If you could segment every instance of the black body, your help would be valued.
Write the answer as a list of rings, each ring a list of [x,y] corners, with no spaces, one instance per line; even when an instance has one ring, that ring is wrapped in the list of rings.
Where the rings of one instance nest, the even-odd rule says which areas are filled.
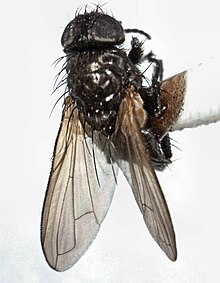
[[[61,42],[67,55],[67,66],[66,64],[68,91],[75,101],[76,107],[84,114],[86,122],[95,130],[99,131],[109,138],[114,131],[117,116],[122,97],[123,90],[129,85],[133,85],[142,98],[144,103],[144,108],[149,115],[158,117],[163,114],[163,107],[160,101],[160,83],[162,79],[163,68],[161,60],[157,60],[152,52],[145,56],[142,44],[136,37],[132,37],[131,49],[128,55],[120,45],[125,41],[125,32],[137,32],[149,39],[151,37],[144,32],[136,29],[128,29],[124,31],[120,23],[113,18],[101,12],[96,11],[79,15],[67,25],[62,36]],[[161,170],[169,164],[172,155],[168,133],[163,137],[154,134],[154,130],[148,122],[145,127],[141,129],[147,144],[155,168]],[[143,76],[137,66],[147,59],[154,67],[151,83],[149,87],[143,86],[142,83]],[[162,142],[165,137],[166,142]]]
[[[72,51],[68,59],[67,67],[68,77],[68,86],[71,95],[76,102],[77,108],[84,113],[86,121],[90,124],[93,129],[99,131],[108,136],[113,133],[119,106],[121,102],[123,89],[129,82],[137,86],[137,88],[141,87],[142,78],[139,71],[128,58],[124,51],[114,47],[112,48],[94,49],[94,48],[82,51],[76,50]]]

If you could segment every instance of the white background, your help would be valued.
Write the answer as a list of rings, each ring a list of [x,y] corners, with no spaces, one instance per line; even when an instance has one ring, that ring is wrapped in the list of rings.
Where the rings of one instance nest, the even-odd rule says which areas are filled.
[[[172,135],[174,144],[182,150],[174,150],[174,162],[159,178],[171,212],[177,237],[178,258],[175,263],[169,261],[151,238],[146,228],[128,185],[121,175],[110,210],[94,243],[74,267],[63,273],[57,273],[48,266],[42,254],[40,243],[40,215],[50,168],[50,161],[61,115],[61,103],[55,110],[51,118],[49,116],[52,107],[58,96],[50,96],[53,84],[53,78],[58,71],[50,67],[54,60],[63,54],[60,39],[64,27],[74,17],[76,8],[89,2],[83,1],[56,0],[36,1],[6,1],[0,11],[1,58],[0,62],[1,78],[1,98],[0,111],[1,135],[0,139],[1,183],[0,212],[0,283],[52,283],[144,282],[154,283],[165,282],[173,283],[184,282],[216,282],[215,278],[219,278],[220,224],[219,217],[220,212],[219,163],[219,123],[194,129],[177,132]],[[113,13],[115,18],[122,21],[124,28],[139,28],[151,34],[152,41],[146,43],[148,47],[164,60],[165,76],[170,76],[214,55],[218,56],[220,51],[219,26],[220,22],[219,11],[219,1],[176,1],[172,0],[142,1],[117,1],[113,0],[102,8]],[[201,80],[201,88],[207,82]]]

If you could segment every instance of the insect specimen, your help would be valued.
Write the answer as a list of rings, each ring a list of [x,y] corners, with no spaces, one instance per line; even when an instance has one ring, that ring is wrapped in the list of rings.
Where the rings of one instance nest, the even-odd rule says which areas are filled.
[[[104,13],[98,6],[95,10],[79,14],[68,24],[63,33],[61,41],[64,48],[66,61],[62,70],[67,74],[60,84],[67,83],[67,95],[65,99],[61,123],[54,150],[52,166],[43,208],[41,230],[41,240],[44,254],[49,265],[57,271],[64,271],[76,263],[92,243],[109,208],[113,195],[119,167],[123,172],[133,191],[134,196],[150,233],[161,248],[172,261],[176,260],[177,254],[174,230],[166,202],[154,170],[163,170],[171,161],[171,147],[168,133],[170,128],[175,121],[181,109],[183,96],[185,89],[185,74],[182,73],[162,82],[163,69],[161,60],[157,60],[152,52],[144,56],[143,43],[136,37],[132,37],[130,52],[126,53],[122,45],[125,40],[125,33],[138,33],[150,40],[149,34],[137,29],[123,29],[122,25],[114,18]],[[144,76],[138,67],[144,60],[148,60],[153,67],[152,77],[147,86],[143,85]]]

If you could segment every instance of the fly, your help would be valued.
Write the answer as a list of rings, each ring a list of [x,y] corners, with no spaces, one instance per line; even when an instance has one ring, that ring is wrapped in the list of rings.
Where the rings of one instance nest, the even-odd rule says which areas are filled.
[[[41,241],[44,254],[49,266],[58,271],[66,270],[75,264],[90,246],[97,234],[110,206],[116,184],[118,168],[122,170],[130,185],[149,232],[170,260],[175,261],[177,257],[175,234],[169,211],[154,169],[163,170],[171,161],[172,154],[168,132],[178,116],[182,106],[183,94],[185,90],[185,72],[162,82],[163,67],[161,60],[156,59],[152,52],[144,56],[143,43],[136,37],[132,38],[130,52],[126,53],[122,46],[125,40],[125,33],[138,33],[150,40],[149,34],[137,29],[130,29],[124,30],[120,22],[103,12],[99,6],[94,11],[86,12],[79,14],[68,24],[63,33],[61,41],[65,52],[66,62],[62,68],[67,74],[60,84],[67,83],[67,95],[65,99],[61,123],[55,145],[52,166],[43,207],[41,227]],[[144,77],[139,68],[140,64],[147,59],[153,67],[151,82],[147,87],[143,85]]]

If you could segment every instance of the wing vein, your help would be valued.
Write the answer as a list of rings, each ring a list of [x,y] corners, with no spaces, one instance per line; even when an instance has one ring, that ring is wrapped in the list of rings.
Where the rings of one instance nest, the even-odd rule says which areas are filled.
[[[92,208],[96,221],[96,222],[99,226],[100,224],[98,220],[97,215],[96,216],[94,205],[93,198],[91,190],[91,185],[89,179],[88,166],[87,162],[86,147],[85,143],[83,141],[83,147],[84,159],[86,172],[87,180],[89,191],[90,199],[92,207]],[[93,159],[94,162],[94,151],[92,151]],[[96,176],[97,178],[97,173],[95,168]],[[93,141],[92,144],[93,149],[94,149],[93,145]],[[96,168],[95,165],[94,163],[94,167]],[[98,183],[99,185],[99,182]]]

